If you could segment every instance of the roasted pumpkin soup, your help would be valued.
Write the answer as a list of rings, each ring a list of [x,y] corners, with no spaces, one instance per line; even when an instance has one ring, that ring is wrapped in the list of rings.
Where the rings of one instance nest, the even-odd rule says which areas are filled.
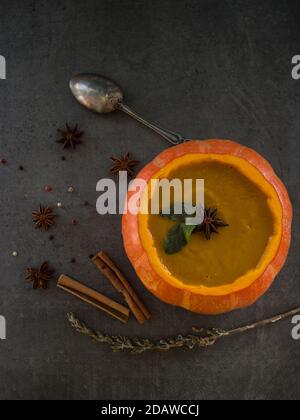
[[[192,286],[202,285],[208,287],[213,287],[230,284],[256,267],[262,258],[275,229],[273,214],[269,205],[267,194],[254,182],[233,165],[220,162],[211,158],[205,161],[180,165],[159,175],[170,179],[204,179],[205,185],[205,207],[218,208],[218,214],[229,226],[212,235],[211,240],[207,240],[202,233],[193,233],[190,242],[178,253],[171,255],[166,254],[163,247],[164,239],[168,231],[176,222],[169,220],[158,215],[147,215],[147,228],[148,232],[164,269],[183,283]]]

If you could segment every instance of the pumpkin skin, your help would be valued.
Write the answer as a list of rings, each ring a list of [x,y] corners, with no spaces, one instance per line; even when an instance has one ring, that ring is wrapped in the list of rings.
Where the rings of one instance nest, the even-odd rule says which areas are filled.
[[[147,182],[162,168],[171,162],[171,161],[187,154],[195,153],[206,154],[211,153],[221,155],[233,155],[245,160],[255,167],[273,187],[276,191],[282,207],[282,232],[279,246],[275,257],[260,276],[248,286],[240,290],[222,295],[216,295],[202,294],[184,287],[177,287],[161,278],[151,264],[140,237],[138,216],[129,212],[123,215],[122,224],[122,232],[126,253],[140,279],[148,290],[164,302],[184,308],[193,312],[210,315],[215,315],[247,307],[257,301],[269,288],[286,261],[291,241],[291,225],[293,214],[292,206],[286,188],[274,172],[273,168],[263,157],[253,150],[232,141],[215,139],[216,140],[194,140],[169,148],[161,153],[138,174],[137,178],[142,179]],[[127,201],[136,193],[128,191]],[[144,192],[140,191],[140,198]]]

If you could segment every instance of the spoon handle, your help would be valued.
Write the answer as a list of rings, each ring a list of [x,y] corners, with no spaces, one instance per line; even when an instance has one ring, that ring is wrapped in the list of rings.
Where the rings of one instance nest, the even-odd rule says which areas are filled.
[[[132,110],[125,104],[121,102],[121,103],[118,104],[117,108],[136,120],[153,130],[169,142],[174,145],[177,145],[182,143],[187,140],[181,135],[177,133],[171,131],[167,129],[164,129],[154,124],[147,121]]]

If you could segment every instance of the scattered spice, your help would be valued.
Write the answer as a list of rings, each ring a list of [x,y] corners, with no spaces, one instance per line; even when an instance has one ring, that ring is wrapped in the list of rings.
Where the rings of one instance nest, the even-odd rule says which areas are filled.
[[[73,193],[74,191],[74,187],[70,186],[68,189],[68,193]]]
[[[87,201],[85,201],[84,204],[84,206],[89,206],[89,202]]]
[[[33,289],[46,289],[48,284],[48,282],[51,278],[53,274],[53,271],[49,269],[47,262],[44,262],[40,267],[39,269],[31,268],[33,267],[28,267],[26,271],[27,271],[26,281],[32,282],[33,286]]]
[[[92,255],[91,253],[89,256],[90,259],[93,259],[94,257],[93,253]]]
[[[66,125],[65,129],[58,129],[58,132],[62,135],[61,139],[57,140],[57,143],[61,143],[65,146],[62,147],[65,149],[70,148],[75,149],[77,145],[83,143],[80,139],[84,133],[84,132],[78,130],[78,124],[76,124],[74,128],[71,128],[69,124],[67,122]]]
[[[61,202],[58,202],[57,205],[58,208],[62,208],[63,206]]]
[[[219,218],[217,216],[218,210],[209,208],[204,210],[204,219],[201,225],[198,226],[195,231],[202,232],[203,232],[207,240],[210,240],[213,233],[219,234],[218,228],[223,227],[228,227],[229,225]]]
[[[49,238],[50,241],[52,241],[56,238],[52,235],[50,235]]]
[[[7,160],[3,158],[1,160],[0,158],[0,163],[4,165],[7,164]]]
[[[46,185],[44,188],[44,191],[48,193],[52,192],[53,190],[51,186],[50,185]]]
[[[66,161],[66,157],[64,156],[62,156],[61,159],[62,161]]]
[[[12,254],[13,257],[17,257],[18,256],[18,252],[17,251],[13,251]]]
[[[110,170],[110,172],[114,175],[118,176],[120,171],[126,171],[130,177],[132,177],[134,173],[134,169],[136,165],[138,165],[139,161],[134,159],[133,158],[129,152],[124,155],[117,157],[110,157],[113,162],[113,164]]]
[[[72,258],[71,261],[71,263],[76,263],[76,259],[74,258]]]
[[[73,224],[71,225],[75,225],[74,226],[78,224],[78,223],[77,219],[73,218],[75,219],[72,219],[71,223]]]
[[[118,268],[115,264],[105,252],[101,251],[92,259],[98,269],[101,271],[110,282],[117,291],[122,294],[127,304],[139,323],[143,324],[147,320],[150,318],[151,314],[137,295],[129,282],[124,275]]]
[[[21,171],[24,171],[24,168],[21,164],[18,169]]]
[[[54,219],[55,215],[52,210],[51,208],[40,205],[39,210],[32,213],[34,224],[35,222],[36,228],[38,228],[43,229],[47,231],[54,223]]]
[[[71,327],[81,334],[89,337],[99,343],[108,345],[114,352],[127,351],[134,354],[141,354],[148,351],[168,351],[173,349],[192,350],[196,348],[209,348],[222,338],[233,336],[259,328],[272,325],[282,320],[292,317],[300,312],[300,307],[287,312],[262,321],[255,322],[251,324],[230,330],[214,329],[208,330],[201,328],[193,328],[193,333],[186,336],[178,335],[173,338],[164,338],[154,342],[147,338],[131,338],[119,335],[110,336],[98,331],[94,331],[72,313],[66,314]]]
[[[69,277],[65,275],[61,275],[58,280],[57,286],[61,289],[76,297],[92,306],[97,308],[107,313],[120,321],[124,323],[128,323],[129,313],[130,313],[128,308],[116,302],[100,293]]]

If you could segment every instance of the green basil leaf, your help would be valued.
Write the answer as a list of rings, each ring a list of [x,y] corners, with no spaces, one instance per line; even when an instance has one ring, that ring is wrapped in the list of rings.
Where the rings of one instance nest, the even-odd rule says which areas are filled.
[[[197,225],[185,225],[185,223],[182,227],[187,243],[189,242],[191,235],[194,231],[196,229]]]
[[[164,251],[168,254],[174,254],[178,252],[185,246],[186,246],[190,239],[192,233],[196,227],[195,225],[186,225],[182,223],[174,226],[169,230],[165,238],[164,243]]]

